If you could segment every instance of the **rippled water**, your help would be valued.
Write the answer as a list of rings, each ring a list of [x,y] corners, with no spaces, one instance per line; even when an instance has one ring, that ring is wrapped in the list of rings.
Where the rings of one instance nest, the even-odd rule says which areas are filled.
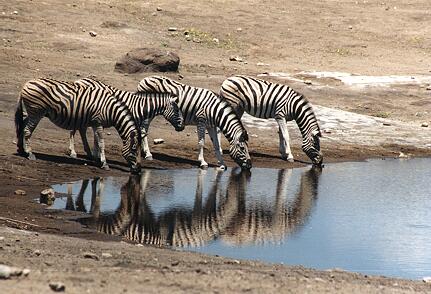
[[[183,247],[189,250],[243,259],[251,259],[324,269],[337,268],[365,273],[417,279],[431,274],[431,173],[431,159],[414,159],[410,160],[375,160],[367,162],[328,164],[323,170],[307,169],[282,170],[253,168],[251,175],[235,170],[221,172],[211,169],[205,171],[193,169],[181,170],[145,170],[141,177],[92,179],[54,186],[55,191],[65,193],[62,197],[55,200],[53,208],[85,211],[89,214],[84,223],[106,233],[122,235],[126,238],[148,244]]]

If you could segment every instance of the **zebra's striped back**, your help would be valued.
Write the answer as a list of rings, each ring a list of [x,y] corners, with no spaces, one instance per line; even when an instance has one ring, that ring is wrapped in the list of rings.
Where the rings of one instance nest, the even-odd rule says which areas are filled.
[[[229,104],[221,100],[219,96],[213,92],[207,89],[186,85],[165,77],[157,76],[152,76],[142,79],[138,86],[138,92],[166,92],[178,95],[179,101],[179,106],[184,116],[184,120],[185,124],[196,124],[199,119],[205,119],[206,127],[216,127],[220,129],[230,143],[230,155],[237,163],[241,167],[249,166],[251,169],[251,164],[247,146],[248,138],[247,132],[234,110]]]
[[[323,158],[320,152],[320,139],[321,133],[319,125],[312,106],[304,96],[286,85],[271,82],[251,77],[238,75],[228,78],[221,84],[220,96],[232,106],[241,117],[244,111],[253,116],[265,119],[272,118],[285,118],[287,121],[294,120],[297,124],[303,139],[303,151],[314,161],[321,161]]]
[[[183,117],[178,105],[178,99],[175,94],[163,93],[133,93],[126,91],[120,90],[112,86],[106,84],[100,81],[89,78],[86,78],[75,81],[75,84],[96,89],[103,89],[111,92],[116,98],[125,103],[132,113],[139,126],[146,120],[151,120],[158,115],[163,115],[174,127],[178,132],[184,129]]]
[[[35,79],[27,82],[22,89],[19,98],[19,108],[30,120],[34,119],[37,121],[46,116],[55,124],[61,128],[69,130],[74,130],[86,128],[91,126],[100,125],[104,127],[115,127],[123,141],[123,155],[132,166],[136,166],[137,154],[137,140],[140,135],[132,115],[125,104],[113,97],[112,93],[101,88],[97,89],[51,79]],[[17,135],[20,131],[18,125],[17,127]]]

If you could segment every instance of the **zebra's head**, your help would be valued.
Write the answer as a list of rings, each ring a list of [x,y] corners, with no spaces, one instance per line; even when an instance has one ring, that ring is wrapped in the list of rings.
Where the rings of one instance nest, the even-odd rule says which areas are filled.
[[[248,147],[248,135],[246,131],[244,130],[239,136],[230,142],[230,155],[235,162],[242,168],[240,169],[250,170],[252,167],[251,159],[249,154]]]
[[[305,137],[303,141],[302,148],[303,150],[306,154],[312,161],[314,165],[321,166],[323,161],[323,155],[320,150],[320,140],[321,134],[320,130],[316,129],[311,132],[309,136]]]
[[[177,131],[181,131],[185,129],[184,121],[181,110],[180,109],[178,105],[179,99],[175,96],[170,98],[169,97],[169,101],[163,113],[164,118],[171,123],[171,124],[175,129]]]
[[[139,145],[140,139],[139,137],[140,133],[136,128],[135,130],[131,130],[127,138],[123,143],[122,154],[128,163],[132,173],[139,173],[141,169],[140,163],[138,159],[139,159],[139,155],[140,147]]]

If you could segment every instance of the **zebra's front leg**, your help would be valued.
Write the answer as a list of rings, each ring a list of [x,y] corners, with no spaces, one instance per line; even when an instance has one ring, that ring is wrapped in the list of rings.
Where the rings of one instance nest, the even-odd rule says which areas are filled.
[[[198,139],[199,151],[198,160],[200,163],[200,168],[206,168],[208,167],[208,163],[204,160],[204,154],[205,136],[206,124],[204,119],[200,119],[199,121],[198,119],[197,128]]]
[[[74,138],[76,131],[77,130],[72,130],[70,131],[69,140],[69,156],[72,158],[77,158],[77,154],[75,150],[75,143]]]
[[[141,129],[142,145],[142,151],[144,155],[145,153],[145,159],[148,160],[153,160],[153,157],[149,147],[148,140],[149,121],[145,121],[142,126]]]
[[[89,145],[87,138],[87,129],[85,128],[81,129],[79,129],[80,135],[83,143],[84,151],[86,152],[88,160],[89,159],[93,159],[93,154]]]
[[[294,160],[293,155],[290,148],[290,142],[289,133],[288,133],[286,121],[284,117],[280,118],[276,118],[276,120],[279,126],[279,149],[282,159],[291,162],[295,161]]]
[[[220,143],[218,136],[219,133],[218,132],[216,128],[209,127],[208,130],[208,132],[213,144],[215,153],[218,161],[218,164],[221,170],[226,170],[226,166],[223,159],[221,150]]]
[[[109,170],[109,167],[106,161],[105,152],[105,147],[103,133],[103,127],[101,126],[96,126],[98,127],[93,127],[93,130],[95,134],[95,139],[100,156],[100,160],[101,166],[102,169]]]

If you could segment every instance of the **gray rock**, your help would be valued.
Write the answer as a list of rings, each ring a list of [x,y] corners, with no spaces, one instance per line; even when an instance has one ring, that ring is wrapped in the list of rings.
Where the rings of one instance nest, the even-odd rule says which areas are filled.
[[[92,37],[96,37],[97,35],[98,34],[94,31],[89,31],[89,35]]]
[[[427,127],[430,125],[427,123],[423,123],[422,122],[421,127]]]
[[[65,285],[63,283],[59,282],[51,282],[50,281],[49,286],[53,291],[58,292],[64,292],[65,290]]]
[[[168,31],[174,32],[178,30],[176,27],[170,27],[169,26]]]
[[[51,188],[47,189],[46,189],[40,192],[40,203],[43,203],[48,205],[52,205],[55,200],[55,191]]]
[[[8,279],[11,277],[15,276],[19,276],[23,274],[23,270],[15,267],[11,267],[6,265],[1,265],[0,263],[0,279]]]
[[[160,144],[164,143],[164,139],[158,138],[159,139],[155,139],[153,140],[154,144],[158,145],[156,144]]]
[[[126,73],[155,72],[167,72],[169,71],[174,72],[178,71],[180,60],[179,56],[175,53],[152,48],[138,48],[129,52],[118,61],[115,65],[115,71],[122,73]]]

